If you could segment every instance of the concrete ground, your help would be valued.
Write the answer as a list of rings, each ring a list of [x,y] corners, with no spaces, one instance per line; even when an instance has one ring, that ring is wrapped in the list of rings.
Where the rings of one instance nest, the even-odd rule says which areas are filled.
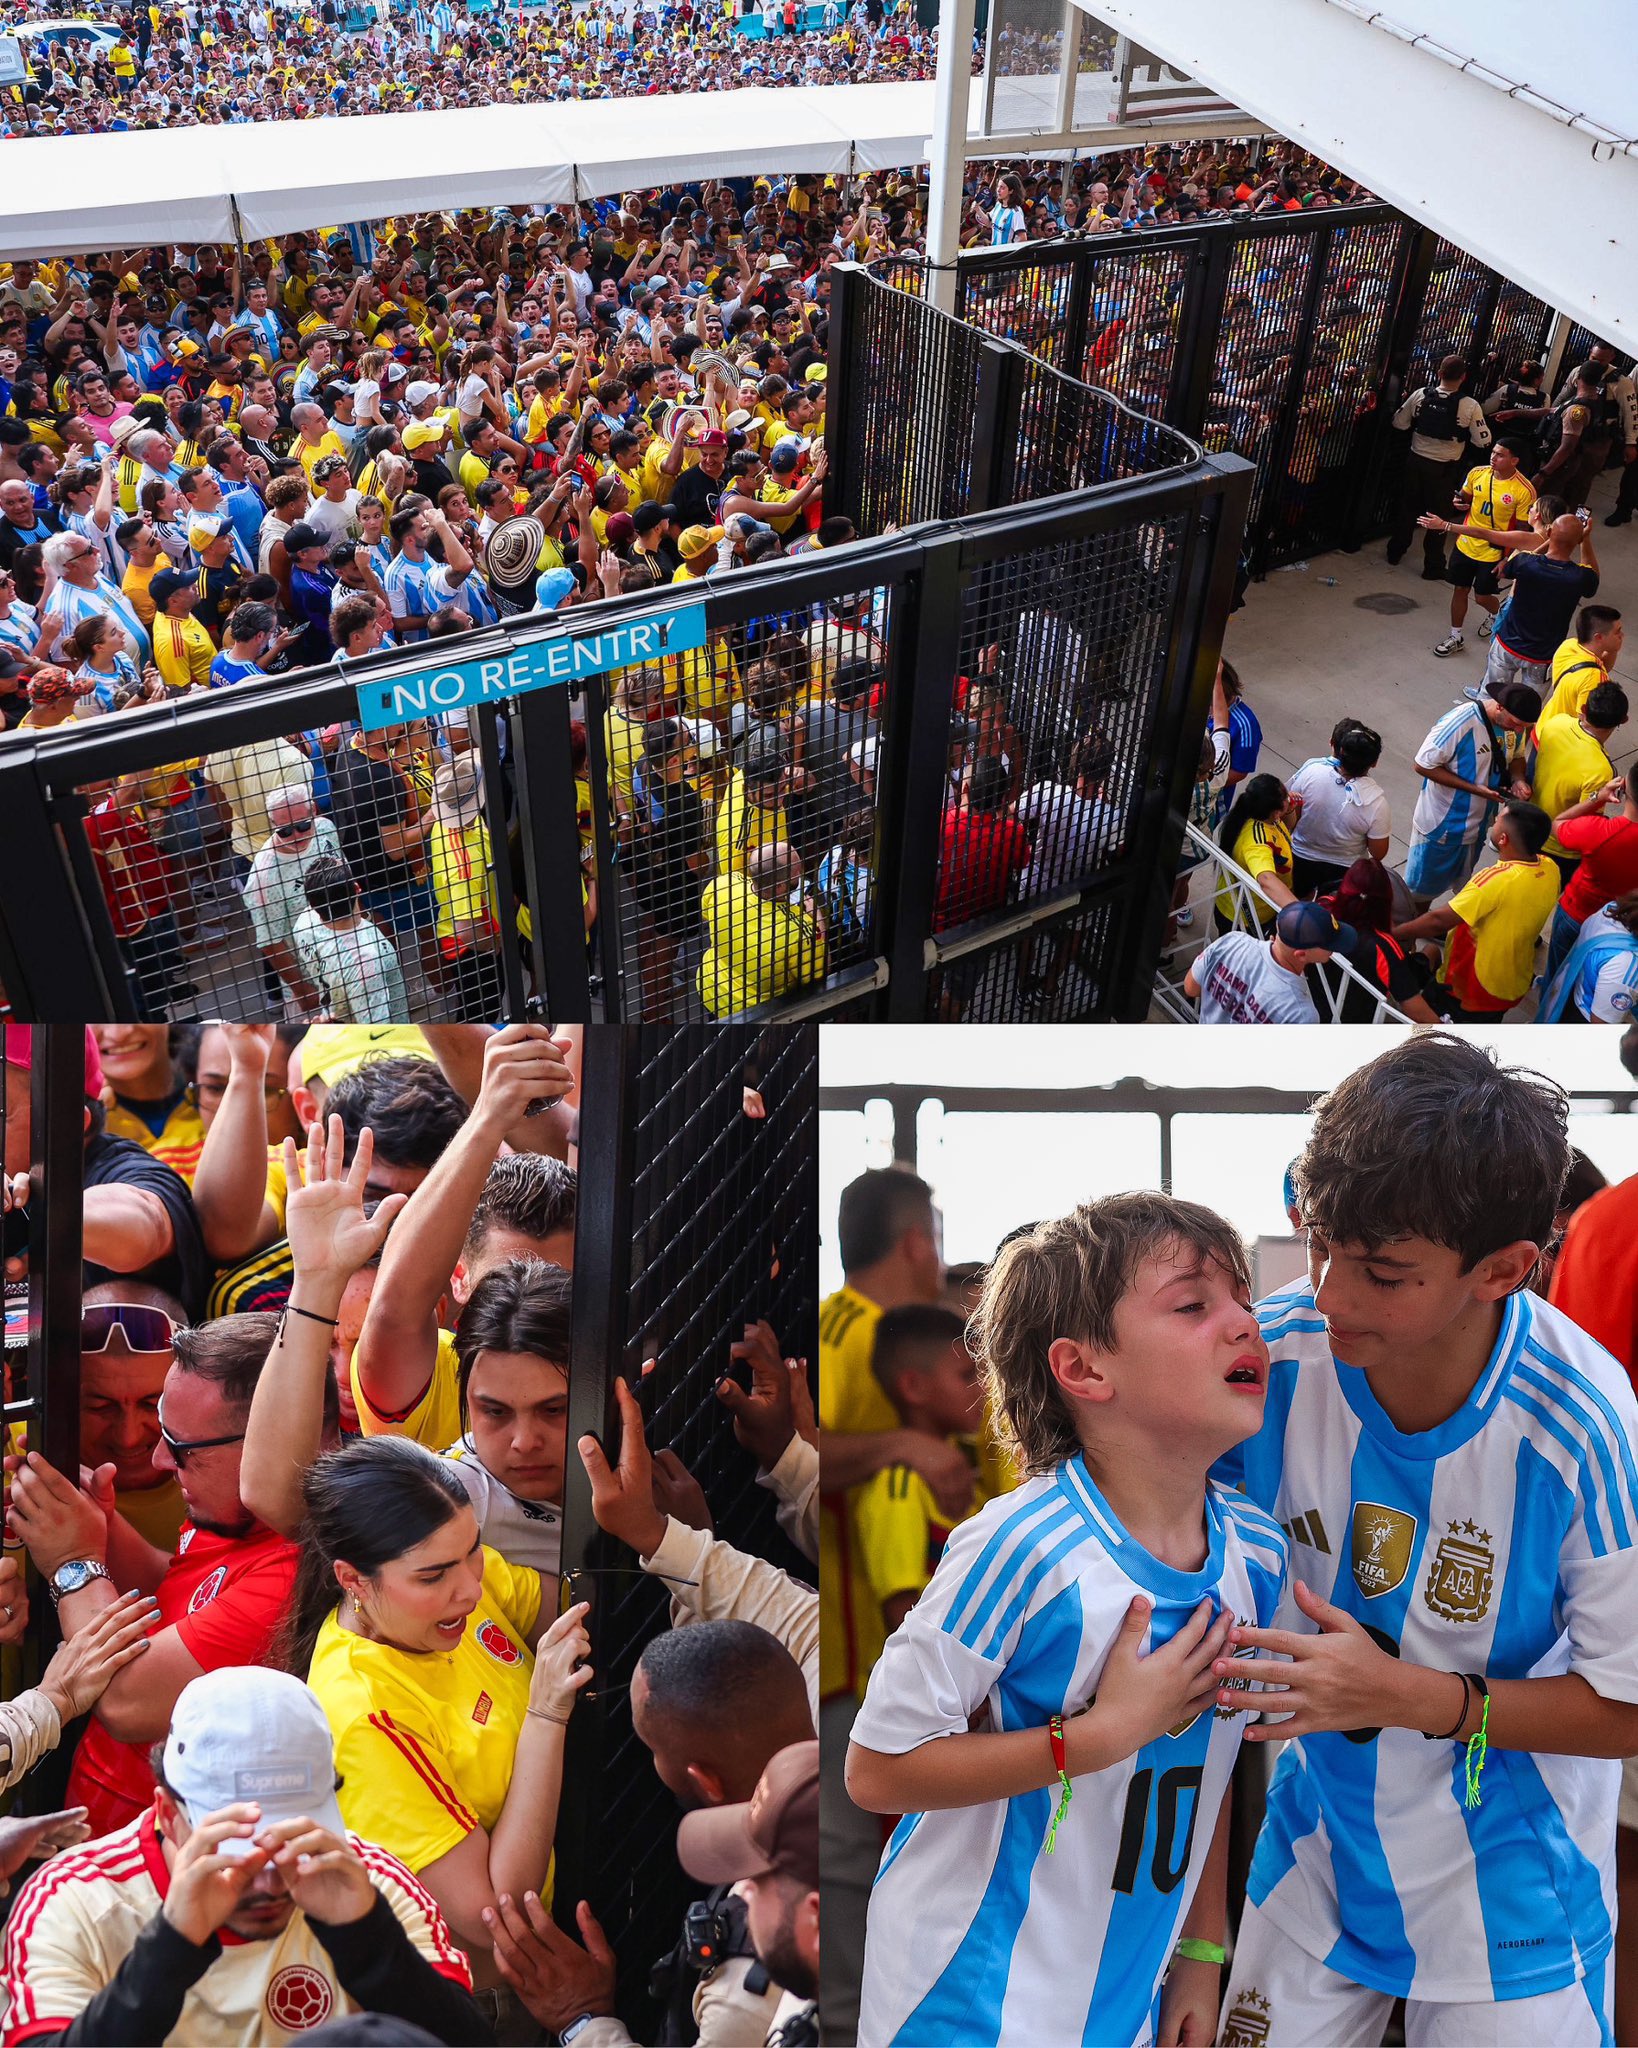
[[[1449,631],[1449,586],[1423,581],[1419,540],[1396,568],[1386,564],[1384,543],[1375,540],[1356,554],[1317,555],[1307,567],[1276,571],[1249,588],[1244,607],[1230,618],[1223,651],[1239,672],[1245,697],[1263,725],[1262,768],[1282,776],[1329,748],[1329,733],[1337,718],[1352,713],[1381,733],[1385,747],[1376,775],[1393,807],[1389,866],[1402,871],[1419,782],[1413,756],[1433,724],[1483,672],[1489,642],[1476,640],[1479,608],[1469,603],[1465,652],[1438,660],[1431,649]],[[1631,697],[1635,716],[1608,748],[1618,772],[1638,753],[1638,522],[1608,530],[1601,521],[1613,505],[1616,476],[1608,471],[1594,489],[1592,536],[1601,571],[1600,601],[1615,605],[1634,621],[1615,676]],[[1211,918],[1203,887],[1196,883],[1196,919],[1176,957],[1187,959],[1211,933]],[[1409,601],[1412,608],[1389,616],[1372,609],[1365,600],[1385,594]],[[1528,1004],[1511,1014],[1521,1019],[1530,1013]]]

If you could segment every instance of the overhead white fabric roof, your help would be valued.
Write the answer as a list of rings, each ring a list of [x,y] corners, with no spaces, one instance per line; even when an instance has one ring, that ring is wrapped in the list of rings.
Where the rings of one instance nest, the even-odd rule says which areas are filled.
[[[1244,0],[1230,9],[1214,0],[1075,0],[1077,4],[1335,166],[1602,336],[1638,353],[1638,41],[1631,32],[1630,0],[1580,0],[1571,33],[1556,34],[1540,10],[1469,0]]]
[[[933,115],[931,81],[854,86],[749,88],[718,93],[404,113],[101,135],[12,139],[0,151],[5,203],[0,223],[0,257],[35,257],[170,242],[233,241],[235,201],[245,237],[253,238],[415,211],[482,205],[565,204],[657,182],[784,172],[841,173],[903,166],[925,160]]]

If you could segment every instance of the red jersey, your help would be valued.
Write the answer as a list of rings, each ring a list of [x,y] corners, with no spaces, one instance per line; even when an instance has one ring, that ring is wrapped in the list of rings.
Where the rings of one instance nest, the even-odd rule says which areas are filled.
[[[128,938],[143,930],[151,918],[168,912],[173,895],[171,866],[140,819],[105,801],[85,819],[85,833],[110,912],[116,937]]]
[[[1638,1227],[1638,1176],[1602,1189],[1577,1210],[1570,1220],[1552,1277],[1548,1299],[1621,1362],[1638,1386]]]
[[[1592,815],[1570,821],[1557,831],[1558,840],[1567,852],[1582,855],[1581,863],[1565,885],[1559,905],[1577,925],[1612,900],[1638,889],[1638,821]]]
[[[298,1545],[259,1524],[243,1539],[200,1530],[185,1520],[173,1558],[157,1590],[161,1626],[175,1626],[183,1646],[204,1670],[267,1663],[277,1628],[290,1605],[298,1561]],[[148,1744],[118,1741],[94,1715],[78,1748],[70,1778],[67,1804],[86,1804],[94,1832],[99,1835],[127,1825],[150,1804],[155,1781],[147,1760]]]
[[[1011,881],[1029,863],[1031,847],[1028,834],[1018,822],[1008,816],[951,808],[944,812],[938,883],[933,924],[934,930],[945,930],[968,922],[1005,905]]]

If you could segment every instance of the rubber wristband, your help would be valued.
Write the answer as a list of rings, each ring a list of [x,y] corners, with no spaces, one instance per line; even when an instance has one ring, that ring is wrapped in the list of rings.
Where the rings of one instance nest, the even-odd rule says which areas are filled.
[[[337,1319],[327,1318],[299,1307],[288,1301],[285,1304],[285,1310],[333,1329],[339,1327]]]
[[[1452,1740],[1456,1738],[1470,1711],[1472,1695],[1468,1675],[1459,1672],[1450,1674],[1458,1677],[1463,1687],[1463,1698],[1460,1712],[1451,1729],[1440,1734],[1423,1731],[1424,1739],[1431,1740]]]
[[[1213,1964],[1222,1967],[1226,1962],[1226,1951],[1221,1945],[1201,1939],[1187,1937],[1178,1941],[1174,1950],[1174,1958],[1183,1960]]]

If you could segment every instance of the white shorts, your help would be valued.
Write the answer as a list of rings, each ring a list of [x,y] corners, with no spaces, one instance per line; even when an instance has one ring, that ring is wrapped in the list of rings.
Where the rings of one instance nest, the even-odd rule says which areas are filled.
[[[1248,1900],[1241,1924],[1217,2039],[1220,2048],[1379,2048],[1394,2001],[1391,1994],[1353,1983],[1307,1953]],[[1454,2003],[1406,2000],[1406,2048],[1568,2048],[1608,2048],[1614,2039],[1611,2021],[1612,1964],[1607,1960],[1588,1980],[1560,1990],[1515,2000]]]

